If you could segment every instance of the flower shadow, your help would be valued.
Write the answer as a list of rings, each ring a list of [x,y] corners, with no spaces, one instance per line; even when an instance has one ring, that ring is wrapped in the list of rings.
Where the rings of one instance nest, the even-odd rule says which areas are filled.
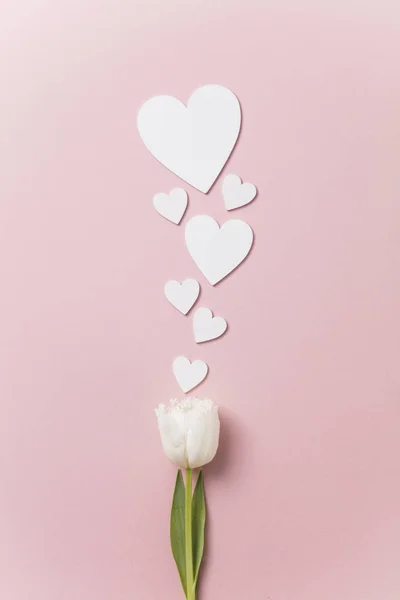
[[[204,471],[205,477],[205,482],[206,504],[212,493],[212,489],[217,487],[218,480],[218,488],[225,488],[229,481],[234,480],[241,463],[239,456],[243,454],[243,450],[245,445],[243,430],[236,415],[231,411],[227,409],[220,408],[219,412],[221,423],[219,446],[216,456],[212,462],[206,466]],[[205,542],[203,558],[199,576],[198,591],[198,600],[202,600],[202,581],[207,578],[207,574],[214,559],[213,549],[213,515],[211,510],[207,507],[207,513],[205,533]]]
[[[231,411],[225,408],[220,408],[219,413],[221,424],[219,444],[217,454],[211,463],[205,467],[205,476],[209,482],[216,478],[220,479],[229,477],[236,464],[236,457],[241,454],[241,429],[235,414]]]

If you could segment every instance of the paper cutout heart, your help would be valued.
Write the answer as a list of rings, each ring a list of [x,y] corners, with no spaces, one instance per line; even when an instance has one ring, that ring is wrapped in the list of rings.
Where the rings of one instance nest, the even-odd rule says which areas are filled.
[[[178,356],[173,363],[173,372],[178,383],[182,390],[186,393],[201,383],[205,378],[208,372],[208,366],[203,360],[196,360],[191,363],[185,356]]]
[[[159,214],[168,220],[176,224],[179,224],[186,210],[188,202],[188,197],[186,191],[181,188],[174,188],[169,194],[165,193],[157,193],[153,198],[153,205]]]
[[[249,225],[240,219],[233,219],[224,223],[221,228],[213,218],[207,215],[200,215],[192,218],[186,225],[185,234],[186,243],[189,253],[200,270],[213,286],[234,270],[247,256],[252,246],[253,240],[253,232]]]
[[[226,210],[232,210],[246,205],[253,201],[257,193],[256,187],[250,183],[242,183],[241,179],[236,175],[231,174],[226,176],[223,181],[222,190]]]
[[[193,319],[193,325],[194,335],[196,343],[200,343],[215,339],[224,334],[227,328],[227,322],[221,317],[213,317],[213,314],[211,310],[205,307],[200,307],[195,313]]]
[[[145,102],[139,110],[137,122],[139,133],[147,148],[156,159],[176,175],[202,192],[207,193],[224,166],[237,140],[241,123],[241,111],[239,101],[229,89],[219,85],[206,85],[196,90],[189,99],[187,107],[179,100],[170,96],[156,96]]]
[[[170,280],[165,284],[164,289],[165,294],[169,302],[178,310],[185,315],[187,314],[195,303],[200,293],[200,285],[195,279],[186,279],[181,283],[175,280]]]

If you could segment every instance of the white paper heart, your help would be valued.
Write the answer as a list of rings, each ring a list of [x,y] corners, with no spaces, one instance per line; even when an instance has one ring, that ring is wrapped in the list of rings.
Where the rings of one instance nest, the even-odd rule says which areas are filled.
[[[173,363],[173,372],[178,383],[182,390],[186,393],[201,383],[205,378],[208,372],[208,366],[203,360],[196,360],[191,363],[185,356],[178,356]]]
[[[239,101],[230,90],[220,85],[206,85],[196,90],[189,99],[187,107],[179,100],[170,96],[156,96],[145,102],[139,110],[137,123],[140,136],[148,149],[158,161],[179,177],[204,193],[208,191],[218,176],[232,151],[239,134],[241,121],[241,113]]]
[[[224,278],[238,266],[247,256],[252,246],[253,240],[253,232],[249,225],[240,219],[233,219],[224,223],[221,228],[213,218],[207,215],[199,215],[192,218],[186,225],[185,234],[186,243],[189,253],[200,270],[209,282],[214,285]]]
[[[195,303],[199,295],[200,289],[199,283],[193,279],[186,279],[181,283],[175,280],[170,280],[165,284],[164,289],[165,295],[170,303],[183,314],[186,315]]]
[[[193,319],[193,330],[196,343],[200,343],[215,339],[224,334],[227,328],[227,322],[221,317],[213,317],[213,314],[211,310],[205,307],[200,307],[195,313]]]
[[[257,193],[256,187],[250,183],[242,183],[240,178],[236,175],[230,174],[225,177],[222,186],[222,191],[226,210],[232,210],[246,205],[253,201]]]
[[[165,193],[158,193],[153,196],[153,204],[158,213],[168,220],[176,224],[179,224],[186,210],[188,202],[188,197],[186,191],[181,188],[174,188],[169,194]]]

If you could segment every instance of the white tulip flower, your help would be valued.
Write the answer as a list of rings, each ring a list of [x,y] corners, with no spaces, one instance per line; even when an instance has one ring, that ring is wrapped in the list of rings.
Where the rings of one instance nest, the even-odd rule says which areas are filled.
[[[170,406],[160,405],[156,411],[163,449],[170,460],[179,467],[191,469],[201,467],[211,461],[214,457],[218,448],[220,425],[218,414],[218,408],[210,399],[201,399],[194,397],[189,397],[180,402],[172,399]]]
[[[203,475],[201,470],[192,495],[192,469],[205,465],[213,459],[218,449],[220,425],[217,406],[210,400],[190,397],[180,402],[172,400],[169,406],[159,405],[156,411],[163,449],[168,458],[179,467],[186,470],[186,485],[184,484],[181,470],[178,471],[173,498],[170,523],[170,535],[172,552],[177,566],[183,589],[187,600],[196,600],[197,583],[204,547],[204,532],[206,512]]]

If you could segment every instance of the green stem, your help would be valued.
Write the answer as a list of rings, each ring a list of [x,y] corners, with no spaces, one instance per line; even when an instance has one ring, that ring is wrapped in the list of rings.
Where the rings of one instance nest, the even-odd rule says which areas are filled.
[[[186,568],[187,596],[187,600],[195,600],[195,594],[193,572],[192,540],[192,469],[188,468],[186,472],[185,508],[185,546]]]

